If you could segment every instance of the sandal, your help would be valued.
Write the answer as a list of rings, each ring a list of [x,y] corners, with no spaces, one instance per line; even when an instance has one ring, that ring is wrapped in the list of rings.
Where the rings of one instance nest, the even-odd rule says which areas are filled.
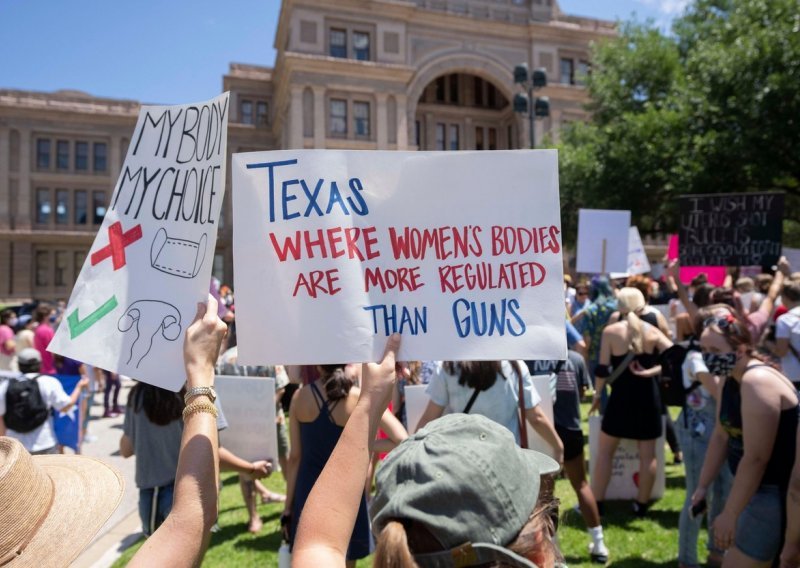
[[[261,500],[262,504],[283,503],[287,500],[285,495],[270,492],[266,495],[261,495]]]

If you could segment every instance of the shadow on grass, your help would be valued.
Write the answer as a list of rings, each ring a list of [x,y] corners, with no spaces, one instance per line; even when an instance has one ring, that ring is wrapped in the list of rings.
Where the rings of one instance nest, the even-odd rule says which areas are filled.
[[[232,546],[236,549],[246,549],[260,551],[268,551],[273,553],[278,550],[281,544],[281,535],[280,530],[269,533],[263,532],[257,535],[250,534],[247,530],[246,522],[224,526],[212,536],[211,548],[223,545],[229,541],[233,541]],[[261,516],[267,526],[267,521],[274,520],[280,515]]]
[[[602,525],[608,527],[612,526],[622,528],[627,531],[642,533],[647,532],[648,527],[643,522],[653,522],[668,530],[677,530],[679,521],[680,511],[667,511],[650,508],[646,517],[640,518],[633,515],[630,502],[624,501],[605,502],[605,514],[602,518]],[[582,530],[585,525],[581,514],[573,509],[561,510],[560,523],[564,526],[568,526]]]

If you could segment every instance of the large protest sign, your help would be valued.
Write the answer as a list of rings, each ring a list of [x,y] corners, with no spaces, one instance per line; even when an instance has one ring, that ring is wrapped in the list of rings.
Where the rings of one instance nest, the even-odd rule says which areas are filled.
[[[239,355],[243,364],[271,363],[300,364],[371,361],[380,359],[388,336],[395,331],[403,335],[400,360],[539,358],[565,358],[561,240],[556,151],[438,152],[281,151],[233,155],[234,255]]]
[[[48,349],[106,370],[120,373],[176,392],[185,380],[182,358],[182,336],[197,312],[197,302],[207,300],[219,217],[225,187],[228,93],[204,103],[174,106],[148,106],[142,108],[106,215],[72,292],[64,320]]]
[[[629,500],[636,499],[638,495],[639,475],[639,456],[637,440],[621,439],[612,460],[612,470],[605,496],[605,500]],[[656,453],[657,467],[655,483],[651,493],[651,499],[660,499],[664,494],[666,486],[665,463],[665,455],[664,450],[665,442],[664,433],[666,428],[662,426],[662,436],[656,440]],[[589,441],[591,472],[591,476],[594,477],[594,467],[597,462],[597,454],[599,450],[599,437],[601,429],[602,416],[589,416]]]
[[[689,284],[697,276],[701,274],[705,274],[710,284],[717,286],[722,286],[726,278],[727,270],[725,266],[680,266],[679,277],[682,283]],[[668,247],[668,260],[674,260],[678,259],[679,251],[679,237],[676,233],[669,236]]]
[[[628,270],[629,231],[631,223],[631,212],[623,210],[602,210],[580,209],[579,214],[577,254],[577,271],[581,273],[600,274],[611,272],[617,272],[622,273]]]
[[[793,271],[800,271],[800,249],[795,248],[783,247],[782,251],[782,255],[786,257]]]
[[[680,198],[679,258],[683,266],[707,265],[712,266],[772,266],[777,262],[781,252],[784,197],[783,193],[740,193],[732,194],[689,195]]]
[[[215,385],[228,427],[220,432],[220,444],[234,454],[248,461],[268,460],[278,464],[275,392],[275,379],[266,377],[216,376]]]

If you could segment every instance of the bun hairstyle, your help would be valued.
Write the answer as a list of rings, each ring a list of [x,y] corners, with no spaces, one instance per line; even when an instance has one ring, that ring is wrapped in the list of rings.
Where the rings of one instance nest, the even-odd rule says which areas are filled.
[[[643,353],[644,349],[643,326],[642,321],[639,317],[636,312],[642,310],[646,305],[644,296],[639,289],[631,287],[625,287],[620,290],[617,295],[618,305],[621,316],[625,316],[629,325],[629,347],[634,353],[639,354]]]
[[[347,377],[344,371],[344,364],[336,364],[332,365],[319,365],[322,372],[322,378],[327,399],[332,402],[345,398],[349,393],[354,384],[353,380]]]

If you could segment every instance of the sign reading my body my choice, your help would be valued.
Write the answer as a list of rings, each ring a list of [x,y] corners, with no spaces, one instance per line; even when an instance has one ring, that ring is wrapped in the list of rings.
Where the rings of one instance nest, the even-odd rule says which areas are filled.
[[[109,208],[75,285],[63,320],[48,350],[121,374],[176,392],[185,381],[183,362],[183,334],[197,312],[197,302],[207,300],[220,210],[224,194],[228,111],[228,97],[227,93],[206,102],[186,105],[142,107]]]
[[[557,156],[556,151],[434,152],[371,152],[306,150],[237,154],[233,156],[234,257],[240,363],[318,364],[380,360],[387,337],[396,331],[404,335],[399,359],[563,359],[566,355]]]
[[[773,266],[781,255],[784,206],[784,195],[780,193],[740,193],[731,194],[688,195],[680,199],[679,257],[683,266]]]

